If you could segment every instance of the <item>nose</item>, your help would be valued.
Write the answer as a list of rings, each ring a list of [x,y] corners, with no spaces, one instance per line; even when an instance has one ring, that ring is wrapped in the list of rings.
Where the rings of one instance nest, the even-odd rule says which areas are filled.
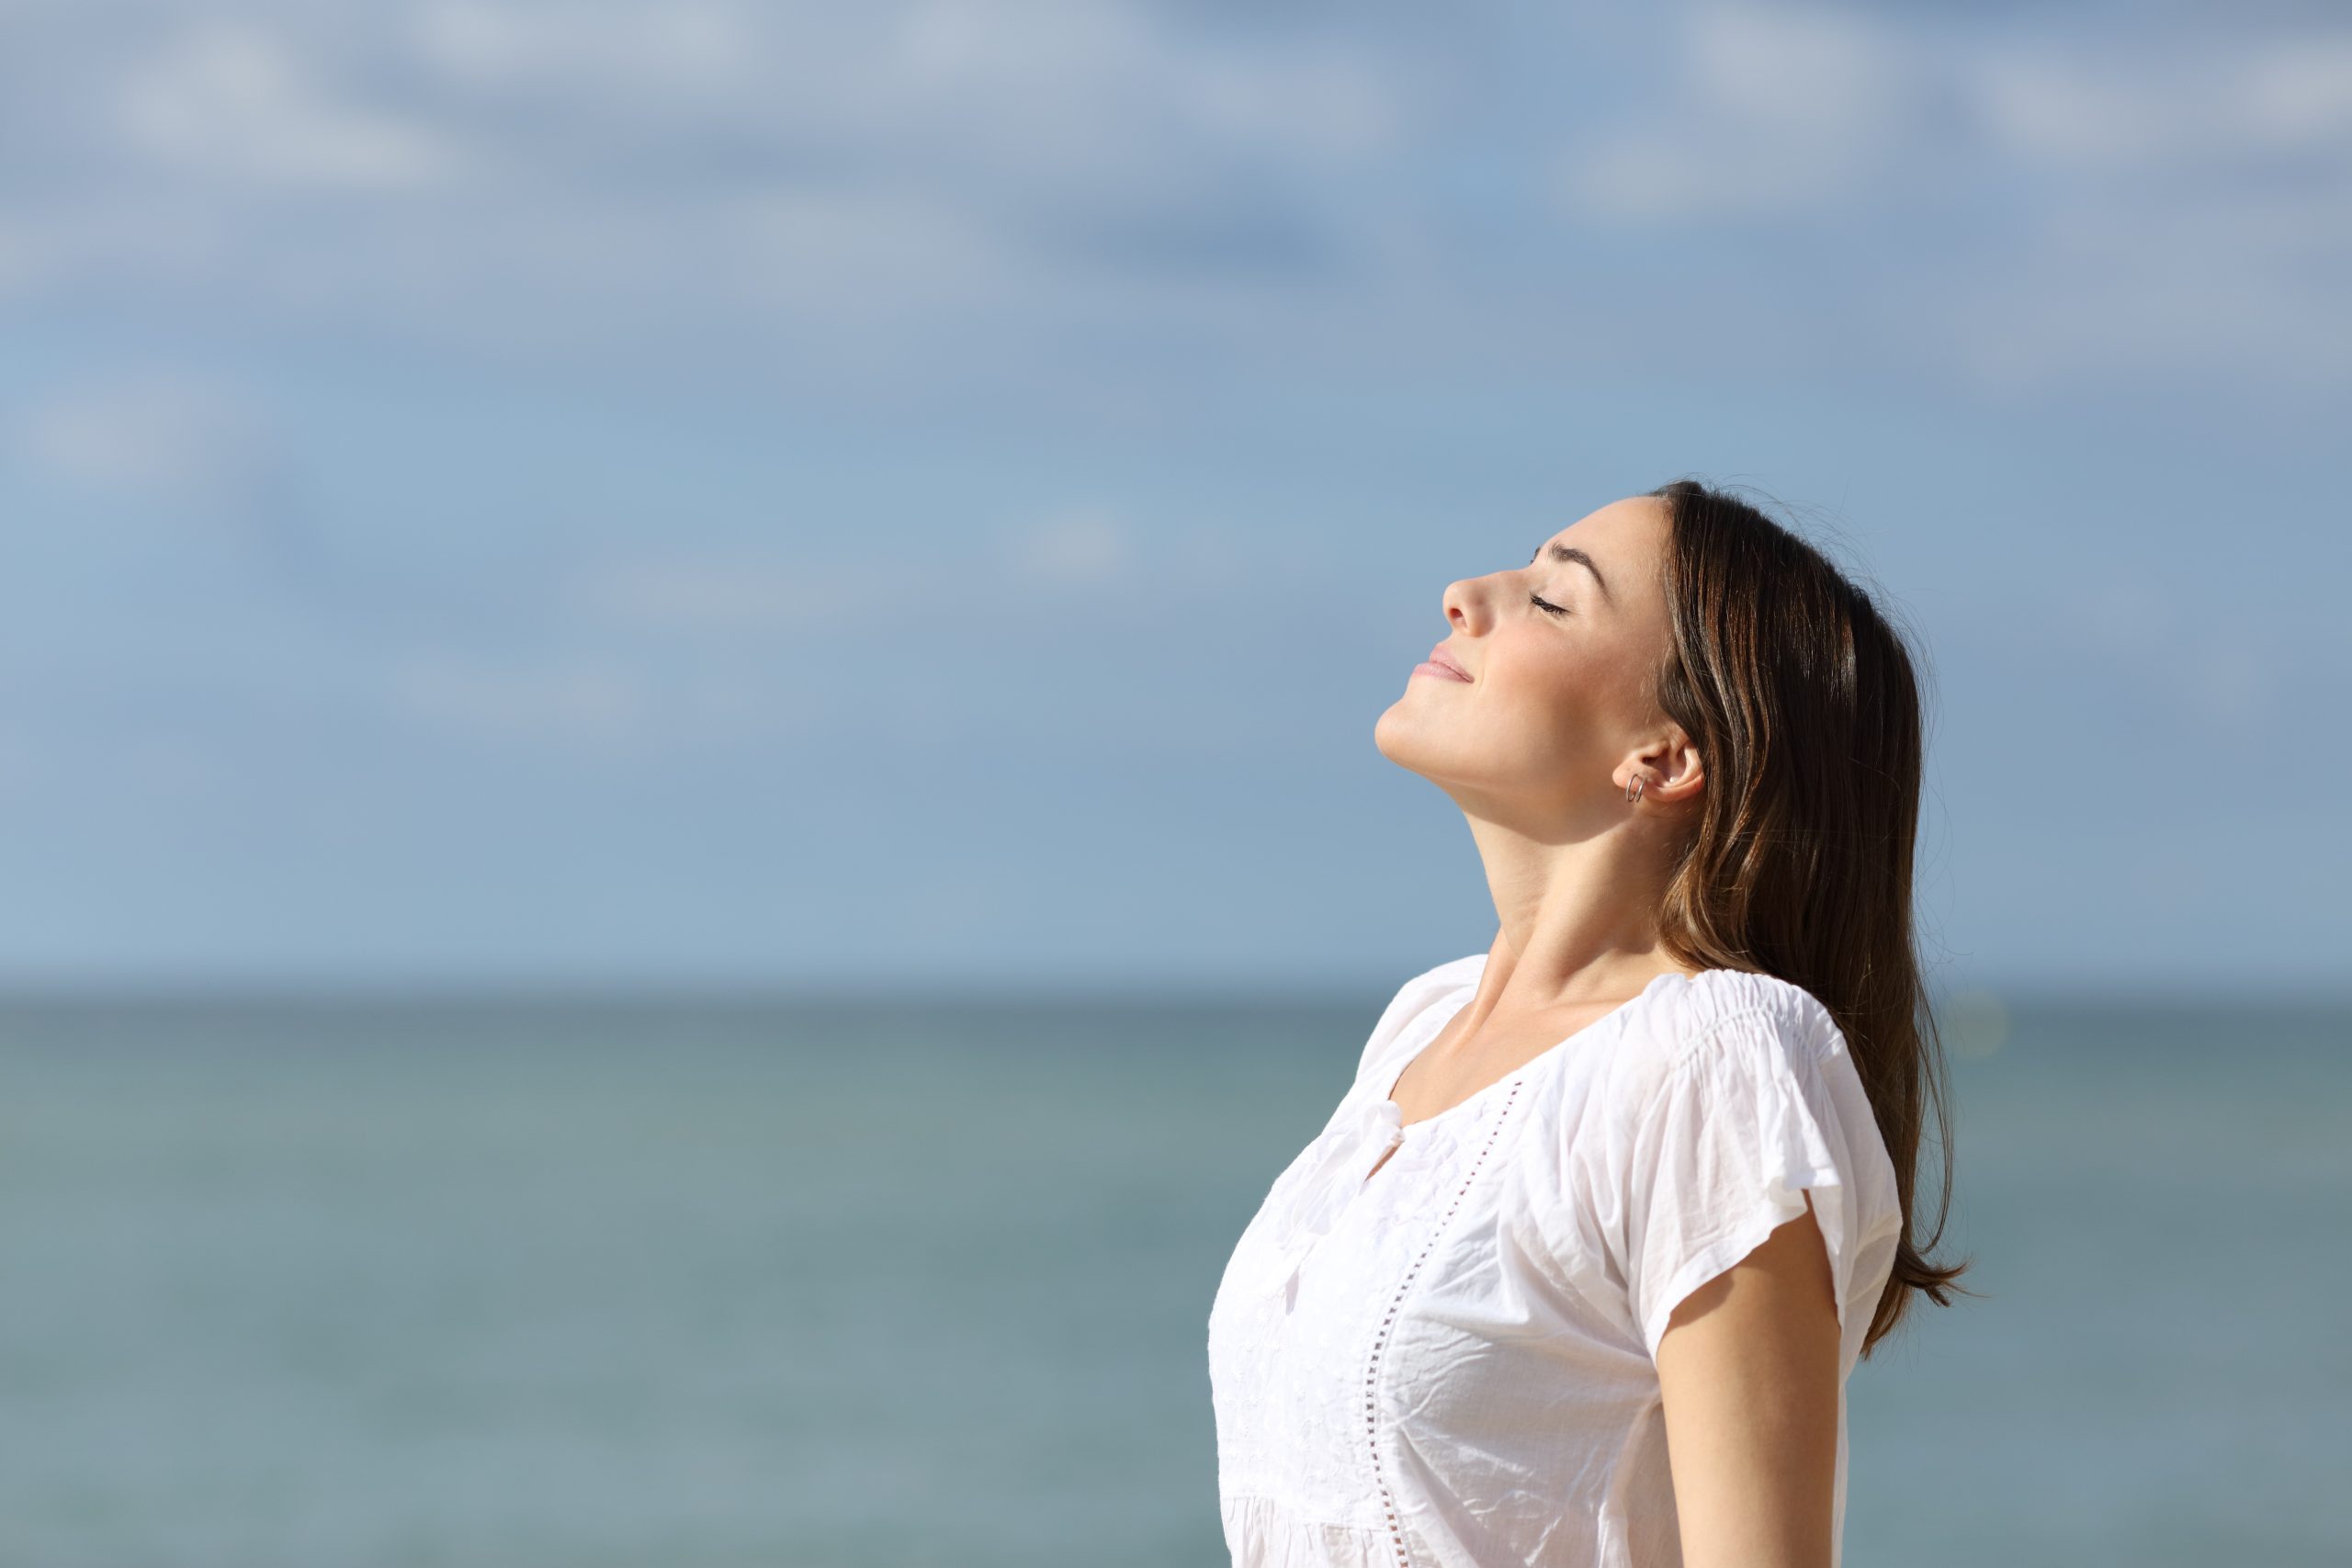
[[[1476,631],[1481,613],[1480,580],[1457,580],[1447,586],[1441,600],[1451,629],[1467,633]]]

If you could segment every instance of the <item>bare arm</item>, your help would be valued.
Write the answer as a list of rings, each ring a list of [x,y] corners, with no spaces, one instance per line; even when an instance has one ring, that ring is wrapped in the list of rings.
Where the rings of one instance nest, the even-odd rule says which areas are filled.
[[[1830,1263],[1807,1193],[1806,1213],[1782,1224],[1747,1256],[1677,1305],[1656,1358],[1686,1568],[1829,1568],[1837,1431],[1838,1332]]]

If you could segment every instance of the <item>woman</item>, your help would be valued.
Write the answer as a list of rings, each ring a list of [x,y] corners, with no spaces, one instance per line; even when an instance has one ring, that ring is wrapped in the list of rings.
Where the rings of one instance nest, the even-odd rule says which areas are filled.
[[[1809,546],[1741,501],[1685,479],[1598,510],[1539,547],[1529,565],[1450,584],[1442,599],[1451,630],[1374,728],[1382,754],[1442,787],[1467,816],[1501,922],[1491,947],[1409,979],[1382,1012],[1332,1121],[1278,1179],[1231,1256],[1209,1322],[1224,1533],[1238,1565],[1836,1568],[1848,1470],[1844,1381],[1920,1292],[1944,1305],[1966,1265],[1934,1264],[1914,1244],[1911,1217],[1925,1097],[1946,1095],[1911,937],[1911,865],[1921,771],[1921,716],[1911,657],[1869,599]]]

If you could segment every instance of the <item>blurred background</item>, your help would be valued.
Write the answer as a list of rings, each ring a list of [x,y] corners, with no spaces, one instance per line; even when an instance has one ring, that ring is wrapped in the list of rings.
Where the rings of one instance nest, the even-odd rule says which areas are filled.
[[[1743,490],[1825,545],[1917,637],[1932,687],[1918,920],[1949,1032],[1959,1158],[1948,1252],[1991,1299],[1928,1305],[1854,1379],[1849,1563],[2340,1563],[2349,1559],[2352,1011],[2339,894],[2352,870],[2341,444],[2352,394],[2352,21],[2335,5],[1585,6],[511,0],[0,3],[0,1562],[13,1566],[1192,1564],[1222,1562],[1203,1333],[1223,1261],[1272,1177],[1324,1122],[1383,1004],[1408,975],[1489,945],[1495,915],[1459,813],[1373,750],[1371,726],[1444,627],[1445,583],[1507,566],[1596,506],[1685,474]]]

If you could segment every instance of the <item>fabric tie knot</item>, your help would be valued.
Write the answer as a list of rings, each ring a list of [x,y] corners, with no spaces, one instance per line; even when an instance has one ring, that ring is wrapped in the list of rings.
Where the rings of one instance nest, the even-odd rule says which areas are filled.
[[[1330,1135],[1322,1153],[1303,1179],[1300,1190],[1271,1239],[1272,1262],[1265,1283],[1266,1293],[1280,1293],[1286,1312],[1295,1301],[1295,1286],[1306,1260],[1363,1189],[1370,1173],[1403,1138],[1402,1110],[1393,1100],[1378,1099],[1359,1105]]]

